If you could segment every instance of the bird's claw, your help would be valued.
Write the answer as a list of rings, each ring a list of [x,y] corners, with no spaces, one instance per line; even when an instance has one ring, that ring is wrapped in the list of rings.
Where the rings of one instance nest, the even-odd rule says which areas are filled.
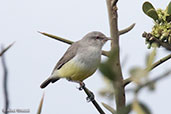
[[[87,102],[95,101],[94,100],[94,95],[91,91],[90,94],[91,92],[90,96],[86,97]]]
[[[81,91],[82,90],[84,89],[81,87],[77,87],[77,89]]]

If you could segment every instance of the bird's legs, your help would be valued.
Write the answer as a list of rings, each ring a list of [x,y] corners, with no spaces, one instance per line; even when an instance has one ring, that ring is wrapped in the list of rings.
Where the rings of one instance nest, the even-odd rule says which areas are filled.
[[[79,82],[80,86],[78,89],[80,90],[84,90],[87,95],[86,101],[87,100],[89,102],[94,100],[94,96],[93,92],[92,92],[87,88],[86,87],[84,82]]]
[[[86,99],[88,102],[93,101],[94,101],[94,96],[93,92],[92,92],[87,88],[86,87],[84,82],[80,81],[74,81],[69,78],[66,80],[74,82],[79,83],[80,87],[77,88],[81,91],[81,90],[85,90],[83,91],[87,94],[87,98]]]
[[[75,82],[79,84],[81,86],[77,88],[81,91],[84,87],[85,86],[84,82],[80,81],[76,81],[71,79],[72,78],[67,78],[68,81]]]
[[[80,84],[80,87],[78,88],[80,91],[84,89],[85,87],[85,83],[81,81],[77,82]]]

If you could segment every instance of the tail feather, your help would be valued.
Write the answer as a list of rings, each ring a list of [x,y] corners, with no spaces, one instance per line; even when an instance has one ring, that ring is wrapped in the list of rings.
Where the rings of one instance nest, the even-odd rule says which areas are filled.
[[[59,80],[61,78],[53,78],[51,77],[47,79],[40,85],[40,89],[41,87],[42,89],[46,87],[49,83],[53,83]]]

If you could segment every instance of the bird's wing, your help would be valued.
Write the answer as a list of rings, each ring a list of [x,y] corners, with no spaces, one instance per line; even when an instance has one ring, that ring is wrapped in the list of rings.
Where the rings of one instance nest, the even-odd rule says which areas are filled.
[[[63,65],[69,61],[76,55],[79,45],[79,44],[80,43],[76,42],[72,44],[68,49],[63,56],[58,62],[53,70],[52,74],[55,70],[56,70],[60,69]]]

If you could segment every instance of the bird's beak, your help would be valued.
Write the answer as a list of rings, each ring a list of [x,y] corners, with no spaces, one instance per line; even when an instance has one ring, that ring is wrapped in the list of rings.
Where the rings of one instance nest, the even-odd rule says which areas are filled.
[[[105,37],[104,39],[105,41],[112,40],[112,38],[110,37]]]
[[[110,37],[107,37],[109,41],[110,40],[114,40]]]

